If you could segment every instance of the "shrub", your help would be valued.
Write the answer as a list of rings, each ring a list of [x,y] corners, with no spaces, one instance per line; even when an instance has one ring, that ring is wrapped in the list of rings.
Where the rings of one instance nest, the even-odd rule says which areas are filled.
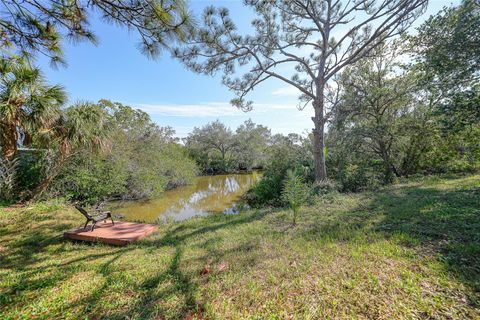
[[[189,157],[185,148],[176,142],[173,129],[156,125],[146,113],[120,104],[102,100],[99,105],[111,111],[110,124],[109,149],[102,152],[88,151],[80,152],[75,156],[71,157],[56,177],[50,190],[50,195],[61,196],[88,203],[92,203],[113,198],[136,199],[156,196],[167,189],[191,183],[197,172],[196,163]]]
[[[309,190],[307,186],[304,182],[303,178],[297,175],[292,171],[288,171],[287,178],[285,181],[284,186],[282,192],[282,198],[284,202],[288,203],[293,212],[293,225],[296,225],[297,217],[298,212],[301,206],[304,205],[308,198]]]
[[[82,154],[72,159],[63,169],[54,182],[50,190],[50,195],[65,196],[70,199],[92,204],[106,199],[113,198],[135,199],[153,197],[158,195],[165,190],[190,183],[196,175],[196,166],[193,160],[189,159],[184,148],[174,143],[169,143],[162,146],[150,145],[145,146],[137,155],[121,150],[116,150],[112,153],[107,155],[95,154]]]
[[[279,206],[283,205],[281,197],[284,181],[287,176],[287,170],[294,170],[294,160],[290,158],[288,154],[284,153],[276,153],[269,164],[260,181],[254,188],[253,191],[255,193],[254,202],[250,202],[250,204],[255,206],[268,205]]]
[[[17,184],[16,187],[18,195],[22,198],[32,191],[37,187],[41,180],[43,176],[45,169],[44,152],[37,150],[23,150],[19,152],[18,157],[19,161],[17,170],[16,181]]]
[[[15,194],[16,175],[17,169],[19,162],[17,157],[12,160],[8,160],[0,157],[0,199],[8,201],[14,200]]]
[[[365,168],[354,164],[348,164],[345,168],[340,175],[340,182],[342,186],[342,191],[346,192],[351,191],[349,192],[354,192],[362,190],[368,183],[365,172]]]
[[[282,141],[277,144],[270,147],[270,151],[266,167],[262,177],[258,184],[250,191],[246,197],[248,203],[252,206],[258,207],[266,205],[279,206],[283,206],[285,203],[282,198],[282,193],[287,175],[288,170],[295,172],[296,175],[301,176],[304,181],[312,181],[313,177],[313,164],[311,155],[308,144],[304,142],[295,144],[286,137],[282,137]]]
[[[82,154],[72,159],[56,178],[50,190],[50,195],[64,196],[72,200],[77,200],[91,204],[102,200],[114,195],[124,194],[126,191],[126,185],[127,173],[125,164],[117,159],[111,157],[92,154]]]
[[[336,193],[340,190],[341,186],[335,181],[329,179],[324,181],[318,182],[314,182],[311,189],[311,193],[314,195],[324,195],[332,193]]]

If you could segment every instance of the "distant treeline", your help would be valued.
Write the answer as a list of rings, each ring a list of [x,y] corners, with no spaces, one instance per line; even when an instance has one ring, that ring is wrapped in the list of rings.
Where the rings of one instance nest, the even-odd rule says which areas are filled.
[[[413,36],[405,35],[392,41],[379,43],[364,57],[347,65],[327,83],[322,98],[331,106],[319,118],[328,130],[321,140],[325,142],[325,148],[314,148],[313,140],[319,141],[319,131],[304,137],[298,134],[272,135],[268,128],[248,120],[233,131],[217,120],[193,131],[185,138],[183,146],[175,137],[173,129],[156,125],[146,113],[121,104],[103,100],[96,103],[79,103],[65,108],[66,95],[62,87],[47,84],[39,70],[33,67],[27,56],[2,55],[0,59],[0,199],[8,201],[26,200],[58,196],[74,200],[93,202],[114,198],[140,198],[153,196],[167,189],[189,183],[198,172],[209,174],[234,172],[259,168],[264,170],[263,178],[246,197],[253,204],[280,204],[286,177],[291,176],[292,185],[307,183],[316,194],[331,190],[350,192],[376,188],[404,177],[429,174],[477,171],[480,165],[480,9],[476,1],[464,0],[459,6],[444,9],[424,22]],[[321,163],[322,178],[318,175],[319,159],[326,163]],[[296,78],[297,82],[306,86],[312,83]]]
[[[264,167],[268,158],[267,152],[273,138],[270,129],[262,125],[255,124],[250,118],[237,128],[234,132],[228,127],[218,120],[207,124],[199,128],[195,127],[191,133],[184,140],[185,145],[190,154],[197,163],[201,171],[205,174],[211,174],[226,173],[242,171],[250,171],[253,169],[259,169]]]

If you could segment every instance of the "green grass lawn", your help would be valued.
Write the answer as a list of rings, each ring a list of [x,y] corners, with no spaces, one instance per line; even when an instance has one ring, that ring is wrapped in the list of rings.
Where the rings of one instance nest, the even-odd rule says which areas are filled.
[[[287,210],[253,210],[236,215],[199,218],[180,223],[162,225],[157,233],[136,244],[125,247],[78,243],[62,240],[62,231],[82,225],[82,217],[70,208],[54,203],[36,205],[29,207],[0,209],[0,319],[49,319],[53,318],[90,319],[283,319],[287,318],[300,319],[480,319],[480,175],[453,179],[434,179],[397,185],[379,192],[348,195],[332,195],[317,199],[313,205],[302,210],[296,227],[290,227],[291,213]],[[210,273],[202,275],[205,264],[210,265]]]

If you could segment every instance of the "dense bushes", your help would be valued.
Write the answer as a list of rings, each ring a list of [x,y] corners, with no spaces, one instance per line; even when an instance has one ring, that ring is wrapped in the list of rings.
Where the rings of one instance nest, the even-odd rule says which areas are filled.
[[[120,161],[116,161],[115,157],[108,155],[99,155],[90,154],[86,155],[79,155],[75,157],[63,168],[58,176],[53,183],[49,191],[50,195],[64,196],[70,199],[81,200],[94,201],[108,197],[110,195],[120,195],[127,192],[126,180],[128,176],[125,165]]]
[[[284,181],[287,175],[288,170],[293,170],[295,166],[296,162],[290,154],[284,153],[279,150],[271,154],[271,160],[267,166],[261,179],[257,185],[251,190],[253,194],[249,196],[249,203],[256,206],[265,205],[281,205],[281,194]]]
[[[101,155],[91,154],[87,156],[77,156],[65,166],[53,184],[50,190],[51,195],[62,195],[72,199],[92,202],[109,198],[126,198],[135,199],[154,196],[167,189],[190,183],[195,176],[196,170],[194,162],[187,157],[186,152],[182,147],[174,143],[169,143],[161,148],[151,148],[148,155],[144,151],[140,154],[149,158],[134,157],[130,154],[118,152]],[[143,162],[142,159],[149,159]]]
[[[108,110],[111,115],[111,122],[112,138],[108,152],[87,152],[78,154],[69,161],[67,165],[63,168],[50,189],[50,194],[66,196],[71,199],[93,202],[109,198],[126,198],[135,199],[155,196],[167,189],[187,184],[196,176],[196,167],[194,161],[189,158],[184,147],[176,143],[173,129],[159,127],[150,120],[149,116],[145,113],[120,104],[107,101],[100,101],[101,106]]]
[[[82,103],[63,109],[53,130],[57,131],[47,135],[34,134],[29,149],[20,151],[15,159],[10,161],[4,159],[0,165],[0,191],[3,199],[16,200],[28,199],[34,197],[63,197],[73,200],[83,201],[91,203],[112,198],[143,198],[157,195],[167,189],[190,183],[197,173],[195,162],[190,159],[186,149],[178,143],[171,128],[163,128],[153,123],[147,114],[118,103],[103,100],[96,104]]]
[[[261,180],[246,194],[246,199],[249,204],[254,206],[269,205],[278,206],[286,204],[282,198],[282,193],[287,176],[289,171],[293,172],[295,175],[300,176],[302,180],[308,183],[313,182],[313,156],[311,150],[311,144],[308,138],[304,138],[294,134],[286,136],[278,135],[273,136],[271,145],[268,150],[267,163]]]

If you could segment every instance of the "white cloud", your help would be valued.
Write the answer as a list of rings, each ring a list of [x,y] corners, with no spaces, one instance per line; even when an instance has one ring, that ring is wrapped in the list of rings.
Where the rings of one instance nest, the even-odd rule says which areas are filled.
[[[254,102],[253,107],[253,112],[261,112],[262,109],[264,113],[273,110],[295,110],[296,103],[284,104],[267,104],[263,103],[255,104]]]
[[[176,130],[176,136],[182,138],[187,136],[192,131],[194,127],[200,127],[216,119],[220,119],[224,123],[231,128],[234,129],[250,117],[255,123],[268,126],[272,131],[272,133],[282,133],[284,134],[292,132],[303,133],[306,129],[311,128],[310,111],[298,111],[296,102],[287,103],[254,103],[252,112],[244,112],[238,109],[227,102],[206,102],[196,104],[151,104],[129,103],[128,104],[144,111],[151,115],[153,120],[161,126],[169,125]]]
[[[204,117],[227,116],[233,116],[241,114],[243,112],[227,103],[210,102],[212,103],[192,104],[136,104],[136,107],[152,115],[176,116],[181,117]]]
[[[298,89],[292,86],[287,86],[285,87],[279,88],[273,91],[272,90],[272,95],[277,96],[293,96],[298,97],[301,93]]]
[[[226,102],[207,102],[209,103],[189,104],[133,104],[135,107],[144,111],[151,115],[157,115],[181,117],[214,117],[237,116],[245,115],[245,112],[237,108]],[[261,104],[254,104],[253,109],[249,114],[254,114],[265,113],[272,110],[290,110],[295,108],[295,104]]]

